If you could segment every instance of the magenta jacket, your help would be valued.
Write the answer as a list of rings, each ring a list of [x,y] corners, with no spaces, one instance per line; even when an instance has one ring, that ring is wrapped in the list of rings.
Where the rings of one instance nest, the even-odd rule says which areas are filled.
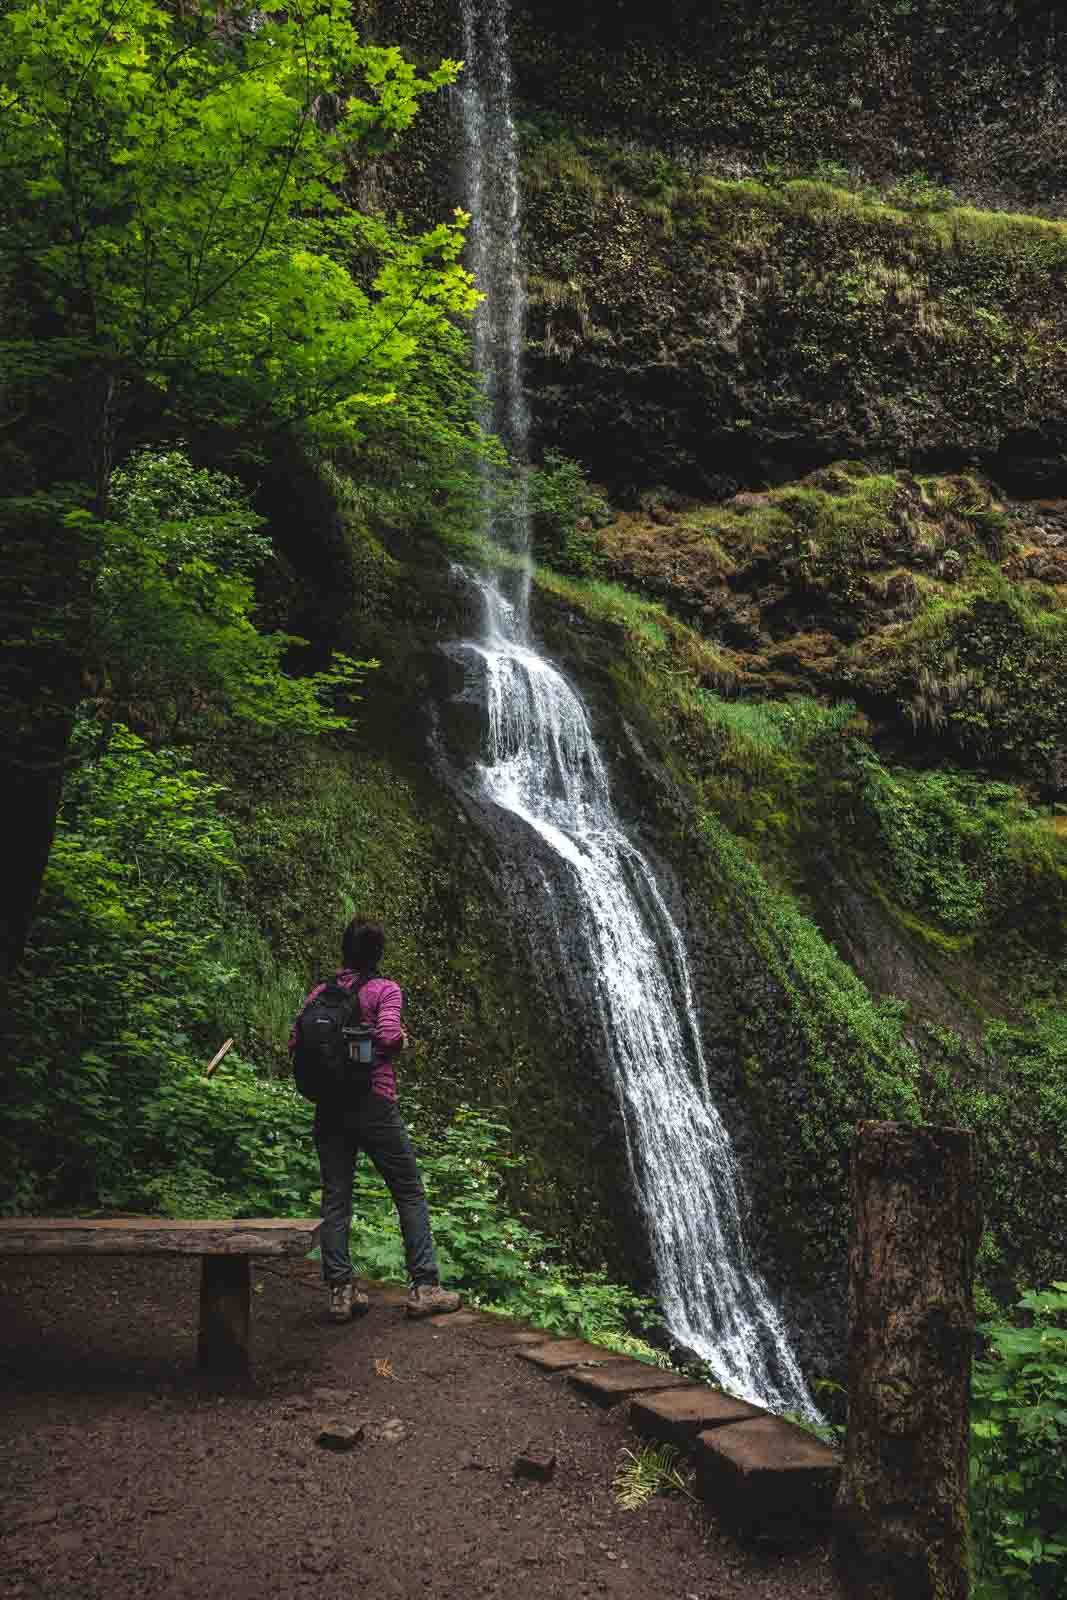
[[[401,988],[388,978],[374,977],[362,984],[359,991],[360,1019],[363,1024],[372,1028],[378,1051],[383,1057],[372,1069],[371,1091],[391,1100],[397,1100],[396,1074],[392,1058],[405,1047],[401,1019],[403,999]],[[344,988],[352,988],[359,974],[348,968],[336,972],[335,981]],[[311,988],[303,1003],[304,1007],[327,986],[321,983]],[[296,1046],[295,1023],[289,1041],[289,1052]]]

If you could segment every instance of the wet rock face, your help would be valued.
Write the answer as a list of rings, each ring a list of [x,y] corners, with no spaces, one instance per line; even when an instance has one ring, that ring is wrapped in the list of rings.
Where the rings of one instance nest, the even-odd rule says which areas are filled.
[[[906,11],[891,3],[828,8],[814,0],[672,8],[659,17],[643,6],[562,8],[553,0],[526,0],[511,7],[513,62],[523,138],[524,255],[530,293],[526,377],[539,442],[575,455],[618,495],[665,482],[709,496],[796,477],[839,455],[934,466],[977,463],[1010,488],[1063,492],[1067,378],[1056,352],[1065,251],[1052,232],[948,211],[951,204],[1067,215],[1060,132],[1067,109],[1063,21],[1050,3],[1010,23],[956,0]],[[429,225],[458,201],[456,108],[441,96],[421,114],[409,141],[375,168],[375,195]],[[370,30],[401,40],[422,60],[463,53],[458,4],[387,0],[365,7]]]
[[[906,180],[927,173],[929,188],[949,183],[971,204],[1002,203],[1015,210],[1061,203],[1064,192],[1060,122],[1064,112],[1064,23],[1057,0],[1000,8],[953,0],[907,9],[890,0],[826,6],[819,0],[777,0],[754,7],[748,0],[688,0],[657,11],[642,0],[602,0],[576,8],[565,0],[513,0],[511,30],[517,93],[525,116],[549,112],[569,126],[676,154],[685,152],[742,172],[796,160],[828,169],[856,166],[874,181]],[[357,0],[354,10],[360,27],[403,47],[421,63],[463,54],[459,0]]]

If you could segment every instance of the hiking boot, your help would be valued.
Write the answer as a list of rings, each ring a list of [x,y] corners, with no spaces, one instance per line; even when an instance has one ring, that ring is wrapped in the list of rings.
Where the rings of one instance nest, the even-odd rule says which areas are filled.
[[[346,1282],[329,1286],[329,1317],[331,1321],[338,1323],[346,1322],[351,1319],[353,1302],[353,1288],[351,1282]]]
[[[442,1289],[438,1284],[414,1285],[409,1292],[406,1308],[406,1315],[410,1318],[418,1318],[458,1311],[462,1303],[460,1294]]]
[[[332,1285],[329,1289],[329,1316],[331,1321],[341,1323],[348,1321],[352,1316],[365,1314],[369,1309],[369,1298],[350,1282]]]

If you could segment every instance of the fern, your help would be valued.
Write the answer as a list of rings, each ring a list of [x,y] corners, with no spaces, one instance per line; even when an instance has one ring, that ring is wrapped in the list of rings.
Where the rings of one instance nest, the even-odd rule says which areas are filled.
[[[613,1489],[617,1503],[624,1510],[638,1509],[657,1493],[679,1492],[690,1499],[694,1498],[683,1474],[677,1465],[678,1450],[669,1443],[658,1446],[649,1446],[635,1453],[627,1449],[622,1452],[628,1459],[619,1466],[613,1481]]]

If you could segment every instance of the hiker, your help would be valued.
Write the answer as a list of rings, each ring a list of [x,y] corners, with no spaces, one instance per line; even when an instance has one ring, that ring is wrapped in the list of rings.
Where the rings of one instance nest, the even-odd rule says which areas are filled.
[[[322,1180],[321,1258],[331,1321],[342,1322],[369,1309],[369,1298],[354,1287],[349,1244],[355,1164],[360,1151],[366,1152],[385,1181],[395,1203],[404,1243],[410,1288],[406,1308],[408,1318],[459,1310],[460,1295],[441,1289],[426,1198],[409,1135],[398,1108],[394,1059],[409,1043],[401,1021],[403,994],[396,983],[377,974],[385,943],[383,924],[355,917],[345,929],[342,942],[342,967],[330,983],[316,985],[309,993],[293,1028],[289,1046],[298,1089],[317,1104],[313,1128]],[[336,1042],[344,1034],[346,1055],[338,1062]],[[363,1068],[355,1064],[362,1048]]]

